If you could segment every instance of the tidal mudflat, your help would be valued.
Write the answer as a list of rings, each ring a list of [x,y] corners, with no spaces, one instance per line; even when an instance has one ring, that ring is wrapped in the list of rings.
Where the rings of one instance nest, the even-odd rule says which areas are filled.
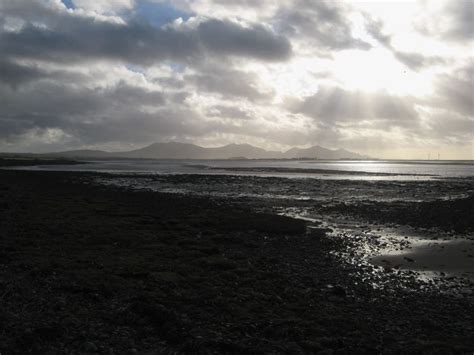
[[[431,352],[468,352],[474,350],[473,242],[473,207],[474,181],[469,178],[435,179],[424,181],[391,181],[325,180],[223,175],[148,175],[77,172],[2,171],[0,175],[0,333],[0,350],[4,353],[143,353],[184,352],[224,353],[267,352],[315,353],[320,352]]]

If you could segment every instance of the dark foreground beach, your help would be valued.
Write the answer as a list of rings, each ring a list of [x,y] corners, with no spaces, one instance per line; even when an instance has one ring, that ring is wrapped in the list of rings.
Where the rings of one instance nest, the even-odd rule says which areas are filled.
[[[273,203],[215,197],[130,190],[124,187],[99,185],[95,182],[107,176],[93,173],[42,172],[0,170],[0,354],[103,353],[107,354],[216,353],[397,353],[414,352],[437,353],[466,353],[474,351],[474,301],[470,279],[464,280],[461,288],[443,280],[422,281],[415,272],[403,268],[366,263],[355,263],[346,257],[359,239],[336,237],[326,225],[308,227],[305,221],[277,215]],[[367,229],[367,224],[400,225],[465,234],[473,232],[473,198],[468,196],[451,201],[439,202],[412,202],[408,205],[386,202],[346,205],[340,202],[315,206],[313,201],[301,201],[322,219],[361,218],[360,229]],[[187,182],[198,177],[159,177]],[[290,211],[289,201],[280,210]]]

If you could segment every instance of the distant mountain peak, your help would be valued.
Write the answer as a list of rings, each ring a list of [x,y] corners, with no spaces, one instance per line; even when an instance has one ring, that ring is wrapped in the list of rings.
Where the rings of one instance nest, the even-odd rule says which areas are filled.
[[[103,151],[85,150],[79,150],[54,153],[55,156],[73,157],[96,158],[100,159],[105,158],[168,159],[228,159],[238,157],[250,159],[296,159],[300,158],[313,159],[365,159],[366,157],[341,148],[333,150],[316,145],[306,148],[302,148],[294,147],[283,152],[277,151],[270,151],[245,143],[240,144],[234,143],[218,147],[210,148],[206,148],[190,143],[185,143],[173,141],[169,142],[156,142],[142,148],[129,151],[112,153]]]

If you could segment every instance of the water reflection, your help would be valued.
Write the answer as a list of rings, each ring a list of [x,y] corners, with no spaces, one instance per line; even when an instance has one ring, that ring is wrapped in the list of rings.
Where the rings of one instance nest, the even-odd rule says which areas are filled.
[[[474,176],[474,164],[470,161],[441,161],[437,162],[409,161],[356,161],[284,160],[152,160],[104,160],[100,161],[92,161],[88,164],[81,165],[49,166],[29,167],[24,169],[74,171],[91,171],[129,173],[180,174],[247,175],[257,176],[300,177],[324,179],[386,180],[427,180],[433,177],[461,177]]]

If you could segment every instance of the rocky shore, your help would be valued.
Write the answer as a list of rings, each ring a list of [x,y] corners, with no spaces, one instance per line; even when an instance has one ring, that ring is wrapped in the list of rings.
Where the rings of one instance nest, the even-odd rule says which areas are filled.
[[[346,262],[339,256],[351,247],[345,239],[329,237],[323,229],[308,229],[305,222],[267,212],[256,212],[253,205],[224,198],[130,190],[126,188],[98,185],[96,173],[37,172],[0,170],[0,353],[5,354],[70,354],[248,353],[396,353],[415,352],[438,353],[465,353],[474,351],[474,300],[472,296],[446,293],[428,283],[423,283],[410,273],[397,270],[377,271],[380,267]],[[473,207],[470,200],[460,202],[465,209]],[[429,210],[434,208],[427,205],[419,208]]]

